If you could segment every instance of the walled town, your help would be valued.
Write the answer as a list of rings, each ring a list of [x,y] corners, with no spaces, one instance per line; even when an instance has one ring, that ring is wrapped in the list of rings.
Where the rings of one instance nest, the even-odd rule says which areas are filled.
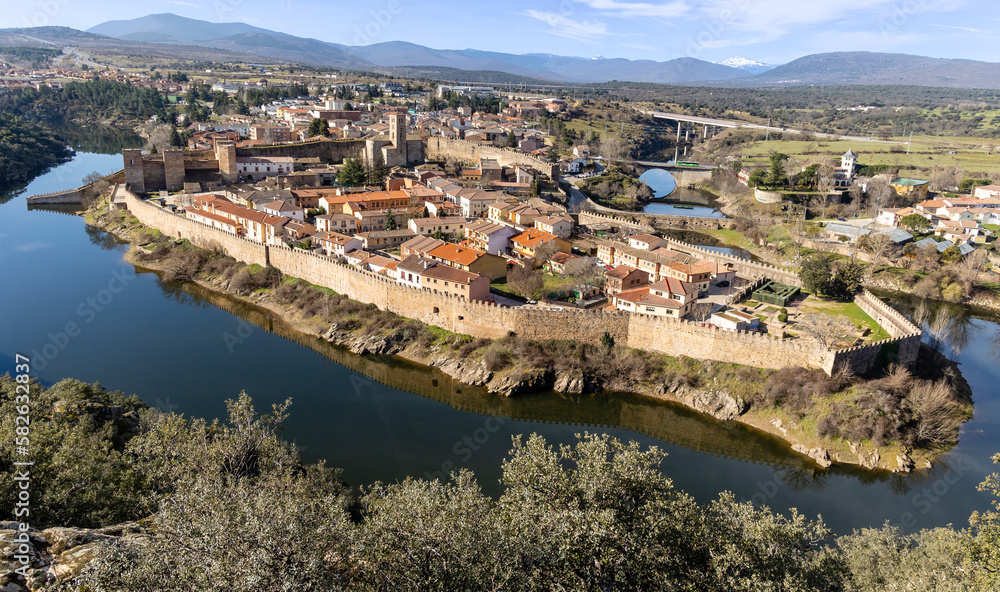
[[[283,272],[400,314],[468,335],[497,338],[510,334],[542,339],[560,337],[598,344],[604,339],[651,351],[772,368],[793,364],[836,372],[864,373],[891,354],[893,362],[909,367],[916,359],[921,330],[869,292],[859,293],[854,302],[869,323],[830,323],[821,312],[799,305],[802,283],[792,270],[666,238],[635,218],[591,211],[571,213],[567,207],[575,190],[559,176],[580,176],[581,169],[614,166],[580,143],[560,162],[542,158],[547,134],[524,127],[524,116],[566,108],[562,99],[509,100],[499,114],[471,112],[466,107],[419,114],[396,108],[347,109],[355,106],[331,96],[282,102],[255,119],[193,134],[186,149],[168,149],[155,153],[124,149],[124,171],[110,204],[128,208],[143,222],[174,237],[221,250],[246,262],[275,266]],[[490,88],[440,87],[439,92],[493,96]],[[673,214],[664,218],[696,227],[706,220]],[[340,132],[310,137],[316,129]]]

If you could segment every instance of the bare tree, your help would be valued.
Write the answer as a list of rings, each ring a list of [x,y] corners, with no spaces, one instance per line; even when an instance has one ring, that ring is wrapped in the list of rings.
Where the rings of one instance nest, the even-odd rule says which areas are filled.
[[[958,276],[965,288],[967,295],[971,293],[972,289],[977,282],[988,261],[988,256],[985,250],[981,249],[975,249],[963,258],[955,267]]]
[[[602,138],[600,149],[603,157],[607,160],[609,165],[623,160],[627,154],[628,150],[627,143],[620,137],[612,135],[608,135]]]
[[[582,284],[597,286],[603,285],[605,276],[604,269],[598,259],[591,257],[580,257],[569,260],[565,267],[565,275],[569,276],[574,278]]]
[[[841,318],[824,314],[810,314],[804,316],[794,324],[794,328],[806,334],[816,340],[824,349],[831,349],[839,344],[852,342],[857,333],[856,327],[850,322]]]
[[[559,247],[554,239],[550,241],[539,246],[535,251],[535,255],[534,260],[538,265],[542,265],[550,261],[553,256],[559,251]]]
[[[872,262],[874,266],[879,265],[879,261],[884,258],[886,254],[892,247],[894,243],[886,234],[880,233],[874,233],[866,237],[866,249],[872,254]]]
[[[535,268],[533,259],[529,259],[524,261],[522,266],[515,265],[507,275],[507,284],[515,293],[530,299],[537,299],[542,293],[544,283],[541,270]]]

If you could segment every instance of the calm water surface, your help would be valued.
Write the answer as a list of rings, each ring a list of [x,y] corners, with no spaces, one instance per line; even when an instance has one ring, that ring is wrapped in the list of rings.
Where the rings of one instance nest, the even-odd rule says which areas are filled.
[[[588,430],[665,448],[669,455],[662,468],[677,486],[705,502],[724,489],[784,512],[793,507],[811,516],[819,514],[840,533],[889,521],[913,528],[966,523],[969,513],[987,508],[989,499],[974,488],[992,468],[988,457],[1000,449],[1000,373],[997,362],[998,324],[987,320],[965,319],[956,331],[965,336],[962,351],[953,353],[974,393],[977,417],[964,426],[959,446],[945,456],[935,469],[900,477],[850,469],[820,470],[787,450],[782,442],[753,430],[710,420],[685,409],[637,397],[610,395],[570,396],[551,393],[508,399],[456,383],[431,369],[398,361],[356,356],[316,339],[289,331],[262,311],[201,290],[166,284],[122,261],[125,248],[104,233],[87,228],[79,217],[48,211],[29,211],[19,194],[0,205],[0,328],[0,372],[12,371],[15,353],[32,354],[34,374],[48,384],[69,376],[141,396],[148,404],[194,416],[219,417],[225,414],[224,400],[246,389],[261,410],[290,396],[294,401],[285,434],[309,461],[322,458],[344,470],[344,478],[355,485],[433,475],[461,466],[475,471],[487,491],[497,494],[501,463],[514,435],[538,432],[554,443],[572,441],[574,433]],[[121,169],[120,155],[82,154],[33,181],[25,193],[41,193],[76,186],[86,173]],[[75,336],[65,335],[68,323],[76,323]]]

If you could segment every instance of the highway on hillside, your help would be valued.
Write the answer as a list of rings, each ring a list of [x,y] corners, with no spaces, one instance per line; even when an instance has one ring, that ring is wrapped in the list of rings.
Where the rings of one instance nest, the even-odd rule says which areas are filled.
[[[831,134],[781,127],[756,124],[731,120],[726,120],[693,116],[681,114],[637,109],[644,114],[649,115],[655,118],[716,127],[764,130],[790,134],[802,134],[807,133],[817,138],[850,141],[890,144],[906,144],[906,142],[887,140],[881,140],[868,137]]]

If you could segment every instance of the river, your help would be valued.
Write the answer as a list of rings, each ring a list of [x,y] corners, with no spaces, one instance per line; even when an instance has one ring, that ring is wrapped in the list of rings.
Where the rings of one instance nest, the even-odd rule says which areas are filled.
[[[963,427],[960,444],[930,470],[900,476],[841,467],[826,471],[814,467],[776,438],[736,424],[725,424],[672,405],[628,395],[567,396],[550,393],[507,399],[456,383],[436,371],[400,361],[356,356],[319,340],[288,330],[264,312],[198,288],[165,284],[154,273],[139,273],[122,259],[126,248],[104,232],[87,228],[81,218],[52,211],[28,210],[21,195],[0,204],[0,263],[7,271],[0,287],[0,372],[12,371],[15,353],[32,354],[33,374],[48,385],[68,376],[141,396],[148,404],[192,416],[221,417],[225,412],[224,400],[246,389],[262,411],[290,396],[294,402],[283,436],[297,445],[307,460],[327,459],[329,465],[343,468],[346,481],[358,485],[437,475],[457,466],[473,469],[487,493],[497,494],[502,462],[513,435],[538,432],[552,443],[571,442],[576,432],[591,431],[662,447],[669,454],[662,468],[678,487],[707,502],[725,489],[783,512],[795,507],[810,517],[820,514],[838,533],[891,521],[907,529],[948,524],[965,525],[971,511],[987,509],[989,499],[975,487],[992,468],[988,457],[1000,449],[1000,377],[994,345],[1000,327],[993,321],[972,318],[961,324],[966,346],[956,356],[976,398],[976,418]],[[41,193],[75,186],[90,171],[111,172],[121,167],[120,155],[78,154],[73,160],[34,180],[25,193]]]
[[[685,187],[678,187],[673,175],[668,170],[652,168],[646,171],[639,177],[639,181],[647,183],[653,194],[654,200],[642,209],[642,213],[676,215],[702,217],[723,218],[724,214],[717,209],[714,197],[709,193]]]

